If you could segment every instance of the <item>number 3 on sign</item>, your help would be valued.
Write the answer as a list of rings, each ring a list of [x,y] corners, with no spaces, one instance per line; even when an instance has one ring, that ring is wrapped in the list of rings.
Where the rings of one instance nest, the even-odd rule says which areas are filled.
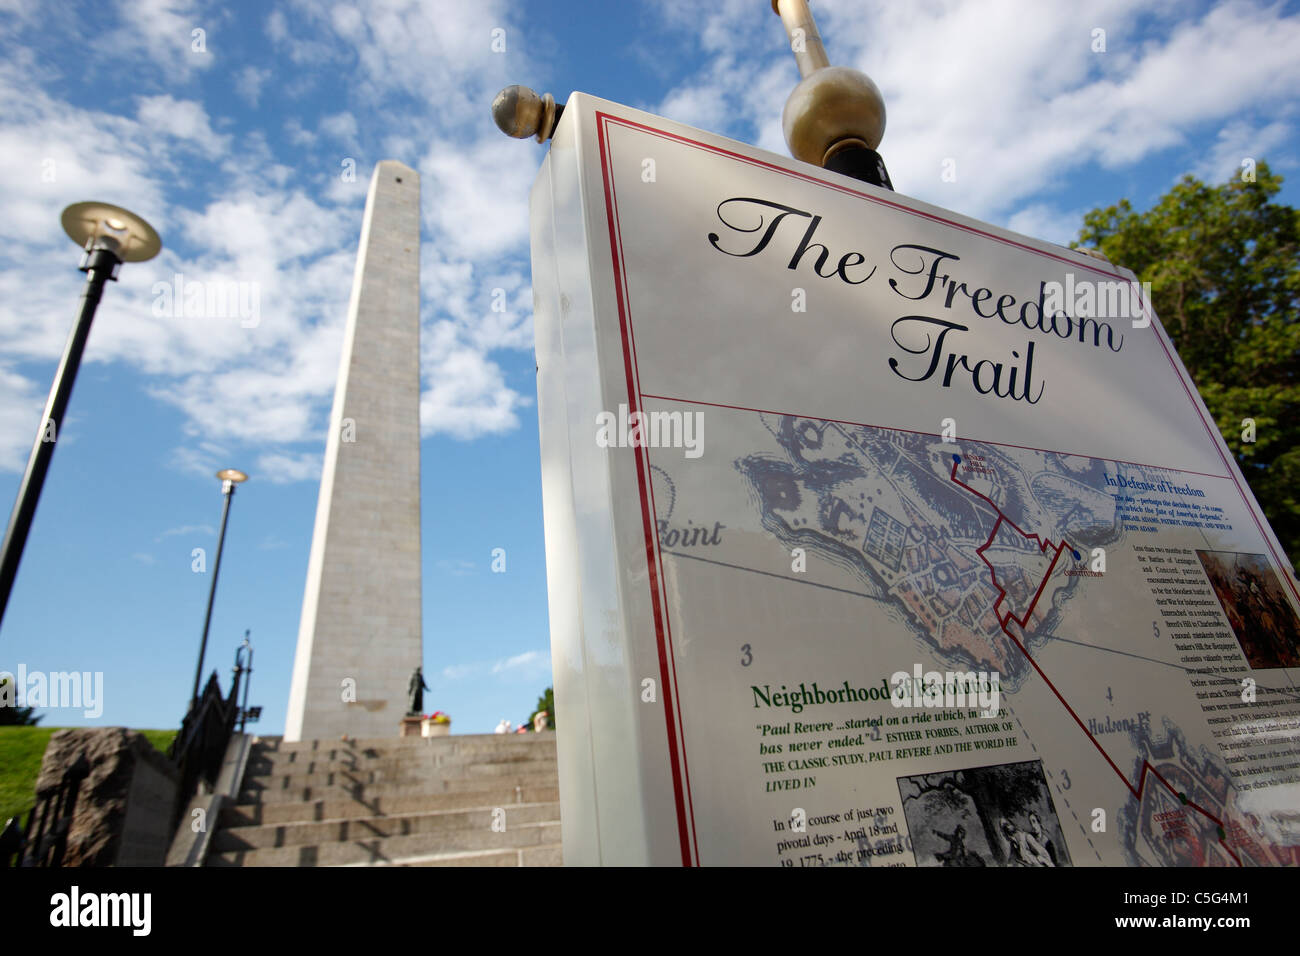
[[[750,644],[746,644],[741,647],[742,653],[742,666],[748,667],[752,662],[752,653]]]

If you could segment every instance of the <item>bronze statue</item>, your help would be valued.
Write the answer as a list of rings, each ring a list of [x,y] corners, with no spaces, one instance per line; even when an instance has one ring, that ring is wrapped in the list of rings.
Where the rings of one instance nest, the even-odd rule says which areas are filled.
[[[417,667],[414,671],[408,684],[408,715],[421,715],[423,708],[423,692],[430,689],[424,682],[421,667]]]

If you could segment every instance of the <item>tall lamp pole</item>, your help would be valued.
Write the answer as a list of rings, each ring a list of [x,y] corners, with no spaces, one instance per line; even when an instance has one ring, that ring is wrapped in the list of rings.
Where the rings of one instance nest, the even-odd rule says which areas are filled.
[[[206,611],[193,688],[191,707],[197,707],[202,673],[220,567],[229,512],[236,485],[247,480],[248,475],[236,469],[224,469],[216,473],[216,477],[222,480],[223,505],[217,550]]]
[[[91,326],[106,281],[116,281],[121,262],[145,262],[159,253],[162,243],[154,229],[142,218],[120,207],[100,202],[80,202],[64,209],[61,220],[65,232],[86,251],[79,268],[88,274],[79,310],[54,379],[0,551],[0,623],[3,617],[16,575],[67,407]]]

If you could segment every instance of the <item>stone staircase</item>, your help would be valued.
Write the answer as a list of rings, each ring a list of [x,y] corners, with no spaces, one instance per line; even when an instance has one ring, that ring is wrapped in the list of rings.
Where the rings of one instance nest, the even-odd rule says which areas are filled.
[[[260,738],[252,747],[237,799],[223,808],[206,857],[206,866],[562,866],[555,735],[551,733],[516,735],[481,735],[287,743],[278,738]]]

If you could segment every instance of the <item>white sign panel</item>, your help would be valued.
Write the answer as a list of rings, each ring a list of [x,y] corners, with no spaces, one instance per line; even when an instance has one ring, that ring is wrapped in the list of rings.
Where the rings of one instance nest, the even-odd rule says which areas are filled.
[[[1128,273],[1098,260],[583,94],[571,97],[532,195],[533,251],[544,498],[566,863],[813,866],[1263,865],[1300,862],[1294,808],[1300,804],[1300,633],[1296,578],[1158,321]]]

